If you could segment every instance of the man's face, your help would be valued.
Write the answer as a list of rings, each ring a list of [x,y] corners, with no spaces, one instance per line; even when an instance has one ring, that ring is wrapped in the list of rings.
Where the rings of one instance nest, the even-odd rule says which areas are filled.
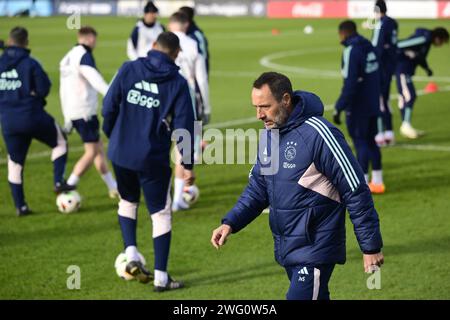
[[[90,46],[93,50],[94,49],[96,48],[96,44],[97,40],[96,36],[92,35],[90,35],[90,40],[89,38]]]
[[[79,43],[86,45],[92,49],[92,50],[95,49],[96,45],[96,43],[97,39],[95,35],[91,34],[87,34],[87,35],[80,36],[78,40]]]
[[[145,13],[144,15],[144,19],[145,23],[150,24],[152,24],[156,22],[157,18],[157,13],[149,12],[150,13]]]
[[[446,42],[441,38],[435,37],[437,38],[434,38],[433,42],[434,46],[439,47],[440,47]]]
[[[258,119],[263,121],[266,129],[272,129],[280,127],[286,123],[290,113],[289,107],[290,105],[290,97],[286,93],[281,102],[278,102],[273,95],[268,85],[266,84],[259,89],[253,87],[252,94],[252,103],[256,109],[256,115]]]
[[[168,30],[172,32],[179,32],[186,33],[186,32],[188,28],[188,24],[185,24],[177,22],[169,22],[168,26]]]
[[[346,33],[342,31],[339,31],[338,33],[340,42],[343,42],[346,38]]]

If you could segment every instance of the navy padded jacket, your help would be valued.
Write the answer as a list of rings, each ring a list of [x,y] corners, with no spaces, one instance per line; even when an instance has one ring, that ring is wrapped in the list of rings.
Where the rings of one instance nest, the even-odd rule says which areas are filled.
[[[269,222],[273,234],[275,259],[283,266],[290,266],[302,264],[344,264],[346,257],[345,211],[348,209],[357,239],[362,251],[369,254],[378,253],[383,246],[378,217],[369,188],[365,182],[363,173],[344,138],[343,134],[334,126],[322,117],[324,108],[320,99],[312,93],[297,90],[294,94],[295,107],[286,125],[279,129],[278,171],[274,174],[265,174],[266,158],[262,160],[259,151],[257,160],[251,171],[248,184],[233,209],[223,218],[222,223],[230,225],[233,233],[238,232],[258,216],[266,207],[270,206]],[[259,144],[259,149],[264,151],[262,157],[270,153],[270,144],[264,145]]]

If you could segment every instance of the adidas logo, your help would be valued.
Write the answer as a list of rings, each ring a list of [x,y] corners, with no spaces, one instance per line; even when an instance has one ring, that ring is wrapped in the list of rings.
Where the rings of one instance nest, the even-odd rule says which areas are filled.
[[[149,83],[145,81],[142,81],[135,84],[135,88],[149,92],[155,94],[159,94],[159,92],[158,87],[156,83]]]
[[[297,273],[300,274],[305,275],[309,275],[309,274],[306,267],[304,267]]]
[[[5,78],[12,79],[18,79],[19,77],[17,72],[16,69],[14,69],[10,71],[6,71],[2,73],[1,72],[0,78],[5,79]]]

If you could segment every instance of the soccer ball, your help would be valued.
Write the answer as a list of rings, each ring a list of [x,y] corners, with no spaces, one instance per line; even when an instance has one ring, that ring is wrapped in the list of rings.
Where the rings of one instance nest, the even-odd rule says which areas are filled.
[[[132,280],[135,278],[133,276],[126,272],[126,266],[128,262],[126,256],[125,252],[121,252],[117,257],[114,264],[117,275],[121,278],[128,281]],[[146,265],[146,261],[144,257],[143,257],[141,253],[138,253],[140,261],[144,266]]]
[[[308,26],[305,26],[303,31],[304,31],[305,34],[312,34],[314,30],[312,26],[310,25],[306,25]]]
[[[185,202],[186,202],[190,205],[194,204],[198,200],[200,193],[198,187],[195,185],[191,185],[193,186],[186,186],[183,191],[183,195],[182,195]]]
[[[80,194],[76,191],[67,191],[61,193],[57,196],[56,203],[57,206],[59,211],[66,214],[78,211],[81,205],[81,198]]]

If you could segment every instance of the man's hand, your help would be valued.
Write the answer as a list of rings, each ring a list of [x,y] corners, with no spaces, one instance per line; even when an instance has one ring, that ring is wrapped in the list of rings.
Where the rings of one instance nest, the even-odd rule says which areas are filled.
[[[433,75],[433,71],[432,70],[428,68],[428,69],[425,70],[428,77],[431,77]]]
[[[381,266],[384,262],[384,257],[381,251],[380,253],[374,254],[364,254],[363,257],[364,269],[366,273],[372,273],[378,269],[375,267],[381,267]]]
[[[66,123],[65,121],[64,127],[62,129],[63,132],[68,135],[71,134],[72,130],[73,130],[73,126],[72,121],[67,121]]]
[[[407,50],[405,51],[404,52],[404,53],[407,57],[411,59],[415,59],[417,57],[417,53],[412,50]]]
[[[189,170],[185,169],[184,172],[184,178],[185,184],[186,186],[190,186],[194,184],[195,180],[195,175],[193,170]]]
[[[342,124],[341,123],[340,115],[340,111],[336,110],[335,110],[333,114],[333,122],[338,125]]]
[[[224,245],[226,241],[228,236],[232,233],[232,229],[229,225],[223,224],[221,226],[214,230],[211,238],[211,242],[213,246],[217,249]]]

